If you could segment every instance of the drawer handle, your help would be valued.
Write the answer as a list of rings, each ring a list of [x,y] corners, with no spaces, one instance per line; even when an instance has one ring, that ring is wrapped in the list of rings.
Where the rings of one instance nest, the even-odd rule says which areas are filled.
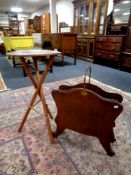
[[[111,54],[110,57],[113,58],[115,56]]]
[[[113,38],[112,41],[115,42],[116,40],[117,39]]]
[[[100,56],[101,54],[102,53],[98,53],[96,54]]]
[[[115,47],[113,45],[112,50],[115,50]]]

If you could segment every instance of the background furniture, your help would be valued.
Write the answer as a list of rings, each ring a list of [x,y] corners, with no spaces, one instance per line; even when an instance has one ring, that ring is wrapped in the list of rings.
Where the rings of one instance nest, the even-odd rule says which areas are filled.
[[[42,37],[44,48],[46,48],[45,43],[47,44],[47,48],[53,49],[57,49],[57,50],[61,51],[62,57],[62,65],[64,65],[64,55],[67,54],[71,55],[72,56],[73,54],[74,58],[74,64],[76,64],[76,60],[77,48],[77,34],[65,33],[58,33],[56,34],[43,34]]]
[[[131,12],[130,15],[127,29],[126,42],[125,48],[125,52],[122,53],[121,64],[121,69],[127,70],[131,71]]]
[[[78,35],[77,38],[77,54],[79,58],[84,58],[89,61],[93,61],[93,57],[94,47],[95,36],[88,36]]]
[[[107,34],[110,35],[114,34],[119,36],[123,34],[125,35],[126,42],[120,43],[124,46],[121,47],[123,47],[120,53],[121,53],[120,58],[120,66],[121,70],[131,70],[131,36],[131,1],[118,0],[114,0],[114,5],[112,13],[108,16],[109,19],[107,25]]]
[[[113,3],[114,1],[113,11],[111,13],[108,17],[109,20],[107,22],[107,34],[112,35],[112,34],[115,35],[126,35],[128,23],[129,22],[129,18],[131,9],[131,1],[129,1],[129,0],[125,2],[125,0],[114,0]]]
[[[50,14],[48,13],[44,13],[44,14],[40,16],[40,32],[43,33],[50,33],[51,32],[50,19]]]
[[[31,36],[15,36],[13,37],[2,37],[6,50],[6,53],[11,52],[13,50],[28,50],[33,48],[34,42],[34,38]],[[16,65],[21,65],[21,63],[19,59],[16,58],[18,57],[11,56],[13,57],[9,57],[13,60],[13,65],[15,69]],[[31,64],[30,59],[29,57],[27,60],[28,64]],[[24,71],[23,74],[24,72],[24,76],[26,75]]]
[[[94,37],[92,37],[96,34],[104,34],[105,32],[106,17],[108,4],[108,0],[75,0],[73,1],[74,9],[74,32],[78,34],[78,39],[77,37],[78,43],[78,49],[79,57],[86,59],[89,57],[91,59],[93,59],[93,54],[92,56],[94,45]]]
[[[121,58],[123,50],[124,52],[125,36],[111,35],[104,35],[102,36],[95,36],[95,40],[94,55],[94,63],[103,63],[105,62],[109,64],[114,66],[114,63],[116,63],[118,68],[120,68]]]

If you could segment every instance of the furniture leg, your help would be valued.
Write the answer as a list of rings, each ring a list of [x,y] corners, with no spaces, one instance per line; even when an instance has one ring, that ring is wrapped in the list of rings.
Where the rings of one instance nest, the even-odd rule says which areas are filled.
[[[13,67],[16,68],[15,59],[15,57],[12,57],[13,63]]]
[[[27,74],[31,80],[33,84],[36,88],[35,92],[32,98],[28,108],[19,127],[18,130],[20,133],[22,129],[26,120],[31,109],[38,94],[39,94],[42,84],[43,83],[50,68],[50,67],[53,63],[53,58],[51,57],[49,62],[39,82],[38,87],[37,85],[30,70],[29,71],[28,65],[25,61],[24,58],[21,58],[21,60],[23,67],[24,67]],[[54,142],[52,134],[50,129],[50,125],[47,119],[47,115],[45,107],[46,106],[45,104],[43,105],[44,109],[46,118],[47,126],[50,138],[51,143],[53,143]],[[41,98],[42,102],[42,104],[44,100],[42,99]]]
[[[39,93],[43,108],[44,114],[45,114],[46,124],[48,129],[48,133],[50,138],[51,143],[54,143],[54,138],[53,137],[51,128],[49,119],[48,114],[51,114],[48,107],[46,106],[48,106],[45,101],[45,98],[43,89],[41,86]],[[41,78],[40,77],[39,71],[38,68],[37,59],[33,58],[34,66],[36,75],[37,83],[38,85],[39,83]]]
[[[106,139],[101,139],[100,137],[99,141],[100,139],[100,142],[105,150],[109,156],[111,156],[115,155],[115,153],[112,149],[110,141],[109,141]]]
[[[75,52],[74,59],[74,65],[76,65],[76,54]]]
[[[64,53],[62,53],[62,66],[64,66]]]

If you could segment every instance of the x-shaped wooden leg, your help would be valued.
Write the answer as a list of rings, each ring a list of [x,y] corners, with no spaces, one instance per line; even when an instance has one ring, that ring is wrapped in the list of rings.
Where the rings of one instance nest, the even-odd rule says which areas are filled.
[[[37,96],[38,95],[39,95],[42,103],[43,109],[45,116],[46,123],[47,127],[50,140],[51,143],[54,143],[54,139],[52,133],[49,119],[48,115],[52,116],[51,115],[51,114],[47,105],[45,101],[44,92],[42,88],[42,85],[45,79],[48,72],[52,66],[53,62],[53,56],[51,56],[49,60],[48,65],[47,64],[46,68],[41,77],[40,76],[37,63],[37,58],[33,58],[34,65],[35,69],[36,77],[37,81],[35,81],[35,80],[30,69],[29,68],[29,67],[24,58],[21,58],[21,61],[24,68],[31,81],[35,88],[35,91],[33,95],[27,110],[18,129],[18,130],[20,133],[26,120],[28,116],[30,111],[32,108],[34,103]]]

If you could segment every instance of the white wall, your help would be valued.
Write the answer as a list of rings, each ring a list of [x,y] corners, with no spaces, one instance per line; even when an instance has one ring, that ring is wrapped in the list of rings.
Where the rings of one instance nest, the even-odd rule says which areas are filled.
[[[32,19],[35,17],[33,16],[40,16],[44,13],[50,12],[49,11],[49,5],[48,5],[43,8],[39,10],[38,10],[31,14],[29,18]]]
[[[69,26],[73,26],[73,5],[72,1],[74,0],[58,0],[56,4],[56,12],[58,15],[58,24],[61,22],[66,22]]]

